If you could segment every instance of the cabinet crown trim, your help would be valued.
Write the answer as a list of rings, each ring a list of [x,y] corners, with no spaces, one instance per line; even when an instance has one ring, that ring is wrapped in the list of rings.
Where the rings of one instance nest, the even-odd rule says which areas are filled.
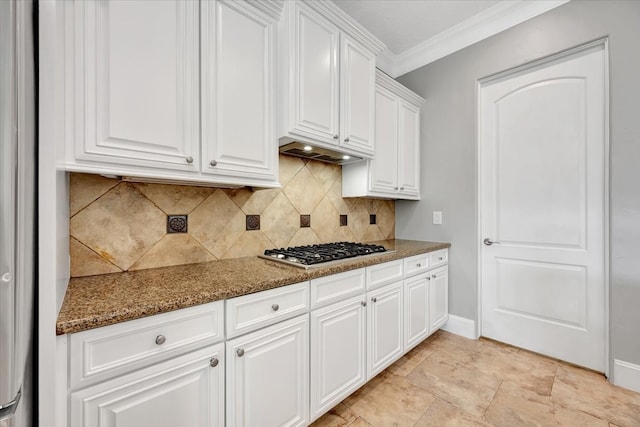
[[[420,109],[426,100],[400,83],[379,69],[376,69],[376,84],[386,89],[399,96],[408,102]]]
[[[365,28],[332,2],[329,0],[307,0],[302,2],[330,20],[333,24],[370,50],[377,56],[386,48],[386,45]]]
[[[247,3],[254,8],[259,10],[267,14],[276,20],[279,20],[284,8],[284,0],[254,0]],[[223,0],[223,2],[228,3],[238,3],[233,1],[227,0]]]

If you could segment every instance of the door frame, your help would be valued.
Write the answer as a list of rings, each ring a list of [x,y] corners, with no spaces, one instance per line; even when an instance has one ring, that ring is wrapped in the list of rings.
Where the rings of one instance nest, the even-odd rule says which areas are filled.
[[[604,90],[605,104],[604,113],[605,117],[604,130],[604,210],[603,214],[604,230],[604,282],[605,343],[605,376],[610,379],[610,315],[609,311],[610,293],[610,140],[610,85],[609,62],[609,37],[604,37],[528,62],[524,64],[495,73],[477,80],[476,87],[476,199],[477,238],[476,243],[477,254],[476,258],[477,268],[477,293],[476,338],[480,338],[482,334],[482,258],[483,240],[482,220],[483,216],[481,198],[483,185],[482,178],[482,154],[481,123],[482,113],[480,103],[481,88],[485,85],[495,81],[575,54],[602,44],[604,51],[605,65],[604,74],[605,86]]]

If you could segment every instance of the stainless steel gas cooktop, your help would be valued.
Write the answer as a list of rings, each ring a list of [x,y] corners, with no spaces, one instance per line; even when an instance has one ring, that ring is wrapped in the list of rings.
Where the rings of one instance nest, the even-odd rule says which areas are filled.
[[[379,245],[349,242],[336,242],[331,243],[301,246],[277,249],[271,249],[265,250],[264,255],[259,255],[259,257],[292,265],[302,268],[308,268],[326,266],[340,262],[350,258],[368,256],[388,252],[384,246]]]

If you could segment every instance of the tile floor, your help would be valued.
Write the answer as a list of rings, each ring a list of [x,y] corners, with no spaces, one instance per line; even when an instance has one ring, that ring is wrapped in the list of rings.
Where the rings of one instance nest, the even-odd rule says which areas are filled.
[[[314,423],[313,427],[334,426],[369,427],[412,426],[600,426],[613,427],[640,426],[640,394],[611,385],[601,375],[513,347],[488,340],[469,340],[440,330],[430,337]]]

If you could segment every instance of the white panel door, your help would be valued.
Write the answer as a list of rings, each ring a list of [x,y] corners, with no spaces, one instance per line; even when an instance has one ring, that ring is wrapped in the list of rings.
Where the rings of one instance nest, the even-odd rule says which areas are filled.
[[[383,87],[377,86],[375,93],[375,135],[376,145],[375,149],[376,157],[369,161],[369,177],[370,181],[369,186],[371,191],[387,193],[393,195],[398,188],[398,101],[398,97]]]
[[[486,243],[481,245],[482,269],[482,335],[600,371],[605,371],[605,233],[606,89],[605,74],[606,62],[604,45],[600,44],[531,67],[483,84],[480,91],[481,232]]]
[[[338,61],[340,38],[338,28],[330,23],[316,12],[307,8],[302,4],[296,3],[293,41],[294,51],[287,53],[294,58],[292,62],[292,81],[288,82],[292,87],[293,97],[290,101],[293,107],[289,109],[291,116],[289,120],[292,127],[291,132],[310,137],[328,143],[337,145],[339,136],[339,74]]]
[[[173,427],[177,426],[204,427],[224,426],[224,342],[191,353],[73,393],[70,397],[70,427]]]
[[[430,334],[441,328],[447,322],[449,317],[448,304],[448,267],[446,266],[430,271],[428,279],[429,285],[429,324]]]
[[[398,190],[401,194],[410,196],[419,197],[420,167],[420,109],[411,104],[401,100],[399,106],[399,113],[398,126],[399,130],[398,139]]]
[[[403,353],[403,282],[401,281],[367,293],[368,304],[367,315],[367,380],[372,378],[400,357]]]
[[[311,371],[310,379],[311,399],[311,420],[314,420],[329,410],[366,382],[366,304],[364,295],[360,295],[311,312],[311,343],[310,347]]]
[[[202,2],[203,24],[203,54],[202,58],[203,108],[202,172],[212,174],[247,177],[277,181],[277,142],[274,117],[275,105],[275,19],[264,14],[246,1]]]
[[[404,280],[404,352],[406,352],[426,338],[430,333],[430,316],[429,307],[430,277],[428,274],[423,274]]]
[[[341,73],[340,96],[341,115],[340,130],[340,145],[371,156],[374,156],[374,117],[375,107],[374,103],[375,83],[375,55],[342,33],[341,40],[341,62],[340,67]]]
[[[309,389],[309,318],[306,314],[226,342],[227,363],[227,421],[227,426],[240,427],[254,426],[259,427],[304,426],[308,423]]]
[[[198,5],[197,1],[166,0],[96,1],[88,0],[74,3],[73,33],[75,38],[74,77],[69,83],[73,91],[69,95],[75,101],[74,134],[76,159],[114,163],[119,165],[142,166],[188,171],[198,171],[200,138],[199,125],[199,25]]]

